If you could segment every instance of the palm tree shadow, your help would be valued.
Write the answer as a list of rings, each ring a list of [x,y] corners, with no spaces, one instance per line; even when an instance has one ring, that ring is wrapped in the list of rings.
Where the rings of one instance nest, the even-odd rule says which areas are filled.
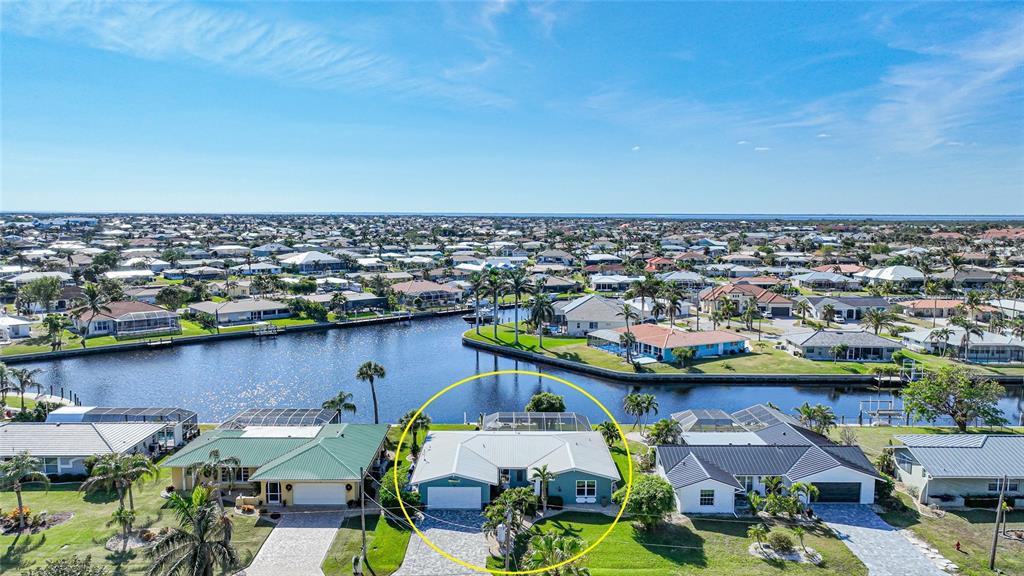
[[[85,493],[83,499],[87,502],[95,504],[106,504],[119,500],[116,491],[93,491]]]
[[[132,549],[122,551],[119,549],[109,553],[104,557],[108,562],[114,565],[114,575],[125,574],[125,565],[137,557],[137,551]]]
[[[46,534],[41,534],[37,539],[30,535],[19,534],[4,552],[0,564],[6,569],[9,567],[19,567],[24,566],[24,556],[29,553],[39,549],[46,543]]]

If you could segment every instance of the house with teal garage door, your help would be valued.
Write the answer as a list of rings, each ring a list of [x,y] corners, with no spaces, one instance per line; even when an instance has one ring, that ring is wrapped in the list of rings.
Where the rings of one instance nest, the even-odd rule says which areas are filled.
[[[535,494],[540,495],[541,484],[530,479],[534,469],[545,465],[557,478],[547,486],[548,497],[559,497],[566,506],[581,504],[607,504],[620,479],[619,474],[600,432],[437,431],[429,433],[414,467],[410,485],[418,490],[422,501],[430,509],[479,509],[490,502],[505,489],[532,486]]]

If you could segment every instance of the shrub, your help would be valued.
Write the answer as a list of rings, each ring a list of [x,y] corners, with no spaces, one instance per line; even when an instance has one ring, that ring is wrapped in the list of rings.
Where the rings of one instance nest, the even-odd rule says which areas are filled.
[[[980,496],[964,496],[964,506],[970,508],[986,508],[995,509],[998,504],[998,496],[993,496],[982,495]]]
[[[141,537],[142,541],[146,542],[150,542],[154,540],[157,536],[157,534],[151,530],[146,530],[141,533]]]
[[[767,539],[768,543],[774,551],[781,553],[789,553],[795,550],[794,542],[790,536],[781,532],[771,532]]]
[[[564,500],[562,496],[553,495],[548,497],[548,509],[561,510],[564,506]]]
[[[638,454],[637,463],[641,471],[648,471],[653,470],[656,462],[656,451],[652,448],[648,448]]]
[[[240,509],[242,513],[249,514],[254,513],[256,509],[255,506],[246,504],[248,505],[243,505]]]
[[[17,522],[19,517],[19,508],[15,508],[5,514],[10,521]],[[31,513],[30,508],[26,506],[21,509],[23,514],[27,517],[30,517]]]
[[[168,494],[170,494],[174,492],[175,491],[175,487],[173,485],[169,485],[165,487],[165,492]]]
[[[645,529],[653,528],[675,509],[675,495],[671,485],[659,476],[648,474],[642,474],[635,478],[632,489],[626,508],[626,512],[634,516],[639,524]],[[626,486],[625,485],[613,494],[612,500],[617,504],[621,504],[625,498]]]
[[[91,558],[87,556],[84,558],[74,556],[66,558],[52,559],[47,560],[46,565],[42,567],[33,569],[22,573],[23,576],[107,576],[109,573],[105,567],[97,565],[92,565]]]

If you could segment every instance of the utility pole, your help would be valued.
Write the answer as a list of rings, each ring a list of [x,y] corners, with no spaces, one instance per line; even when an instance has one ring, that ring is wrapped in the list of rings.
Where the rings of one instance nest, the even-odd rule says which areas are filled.
[[[361,552],[362,564],[365,565],[367,558],[366,527],[365,518],[365,487],[364,470],[361,466],[360,471],[359,489],[360,491],[360,511],[361,523],[362,541]]]
[[[1006,475],[1004,475],[1001,482],[1000,491],[996,512],[994,532],[989,563],[989,569],[994,571],[995,567],[996,552],[1000,528],[1000,518],[1003,513],[1002,509],[1003,505],[1005,492],[1008,480]]]
[[[510,555],[513,540],[511,527],[512,517],[512,506],[508,505],[506,513],[505,547],[504,570],[509,571]]]

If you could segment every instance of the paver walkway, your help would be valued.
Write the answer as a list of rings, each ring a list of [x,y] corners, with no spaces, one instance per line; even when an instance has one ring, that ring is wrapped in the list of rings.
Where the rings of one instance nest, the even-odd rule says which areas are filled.
[[[823,504],[817,503],[813,506],[815,512],[827,525],[838,533],[840,538],[855,555],[867,566],[870,576],[947,576],[946,572],[939,569],[915,546],[894,528],[885,522],[866,505]]]
[[[416,524],[433,543],[453,556],[477,566],[485,566],[489,554],[487,541],[480,528],[484,518],[477,511],[441,510],[427,510],[428,516]],[[417,534],[412,534],[403,563],[393,576],[475,576],[479,574],[442,556],[426,544]]]
[[[244,572],[246,576],[313,576],[322,575],[321,565],[345,516],[345,512],[306,512],[284,514],[276,527],[272,530],[251,564]]]

